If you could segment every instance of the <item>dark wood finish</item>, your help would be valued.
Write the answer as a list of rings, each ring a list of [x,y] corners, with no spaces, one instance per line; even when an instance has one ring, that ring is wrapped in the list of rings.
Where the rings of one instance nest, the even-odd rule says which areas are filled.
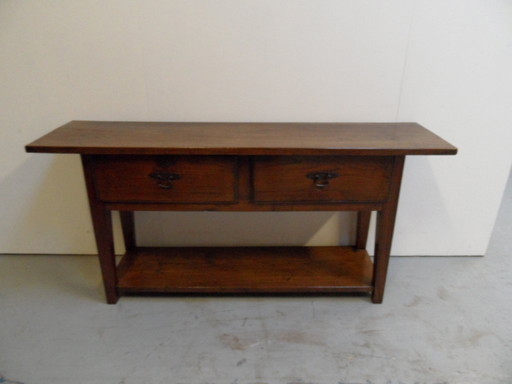
[[[232,156],[128,156],[97,156],[95,167],[95,183],[97,195],[100,200],[108,202],[160,202],[183,203],[211,203],[234,202],[236,198],[236,186],[235,182],[236,164],[236,158]],[[159,180],[153,175],[165,175],[170,173],[179,179],[171,181]]]
[[[121,293],[164,292],[170,293],[185,292],[198,292],[207,293],[218,292],[233,293],[256,292],[265,293],[304,292],[370,292],[372,288],[372,262],[365,250],[355,250],[351,247],[234,247],[190,248],[138,248],[126,255],[121,262],[118,287]]]
[[[358,214],[357,219],[356,242],[356,249],[366,249],[367,242],[370,222],[371,216],[371,211],[359,211]]]
[[[229,123],[131,122],[77,121],[72,121],[26,146],[27,152],[73,153],[90,154],[123,154],[134,155],[148,154],[161,155],[165,154],[236,155],[363,155],[368,156],[430,154],[455,154],[457,149],[425,128],[415,123]]]
[[[121,223],[124,243],[126,251],[132,250],[136,246],[135,225],[134,216],[134,212],[130,211],[119,211]]]
[[[117,277],[111,213],[96,197],[94,186],[93,159],[89,156],[82,156],[82,161],[89,201],[91,214],[97,247],[106,298],[108,304],[113,304],[117,303],[119,296],[117,290]]]
[[[159,204],[153,203],[139,203],[135,202],[129,203],[105,203],[106,207],[111,210],[170,211],[225,211],[234,212],[291,211],[358,211],[367,209],[377,211],[383,208],[384,203],[339,203],[319,202],[297,203],[256,203],[240,200],[239,202],[231,204],[230,203],[206,204],[163,203]]]
[[[381,303],[383,298],[405,155],[432,154],[455,154],[458,149],[417,124],[411,123],[137,123],[75,121],[57,129],[26,147],[28,152],[81,153],[107,303],[116,303],[120,293],[226,292],[371,292],[373,303]],[[358,210],[357,234],[355,247],[178,248],[137,248],[133,210],[198,211],[311,211]],[[127,254],[116,268],[111,217],[111,210],[119,210]],[[373,267],[366,250],[371,211],[377,211],[377,230]]]
[[[391,248],[399,196],[405,157],[401,156],[397,156],[395,162],[390,191],[389,200],[382,210],[377,213],[376,239],[374,255],[374,262],[373,283],[374,289],[372,295],[372,299],[373,303],[382,303],[384,292]]]
[[[236,205],[222,205],[224,206],[217,205],[216,207],[226,208],[226,210],[230,210],[233,208],[238,211],[254,211],[255,206],[252,202],[252,172],[250,162],[250,157],[246,156],[238,156],[238,163],[237,161],[238,169],[238,200]]]
[[[324,156],[320,157],[312,156],[305,157],[291,156],[280,156],[270,157],[265,156],[253,158],[253,168],[254,198],[255,202],[379,202],[387,200],[392,167],[394,158],[377,156],[369,158],[355,156]],[[322,175],[333,175],[328,179],[321,176]],[[310,175],[320,175],[317,180]]]

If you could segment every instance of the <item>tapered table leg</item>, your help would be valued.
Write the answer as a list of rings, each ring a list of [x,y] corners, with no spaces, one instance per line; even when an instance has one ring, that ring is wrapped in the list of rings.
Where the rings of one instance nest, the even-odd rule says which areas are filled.
[[[358,211],[357,223],[356,240],[356,249],[366,249],[367,242],[370,222],[371,215],[371,211]]]
[[[391,182],[389,197],[382,210],[377,213],[376,237],[374,257],[373,289],[372,298],[372,303],[382,303],[386,281],[388,267],[391,248],[398,202],[405,156],[396,156],[395,160]]]
[[[136,247],[135,228],[134,215],[134,211],[119,211],[120,216],[122,229],[125,248],[127,251]]]
[[[118,301],[119,297],[117,290],[117,276],[113,236],[111,213],[102,202],[97,199],[94,188],[93,181],[93,160],[89,156],[83,155],[82,160],[89,200],[90,210],[93,224],[99,259],[107,303],[114,304]]]
[[[375,249],[374,260],[374,273],[373,282],[374,288],[372,298],[373,303],[382,303],[386,281],[388,267],[393,233],[393,225],[395,214],[391,209],[385,209],[377,213],[377,229]]]

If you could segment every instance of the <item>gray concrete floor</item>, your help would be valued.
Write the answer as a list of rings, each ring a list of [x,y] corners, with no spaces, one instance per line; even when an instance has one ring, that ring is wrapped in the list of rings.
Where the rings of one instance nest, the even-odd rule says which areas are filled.
[[[0,383],[50,384],[143,383],[224,384],[305,383],[360,384],[469,384],[512,383],[512,240],[512,180],[508,186],[486,258],[392,258],[384,305],[373,305],[366,297],[220,298],[151,298],[123,297],[115,307],[104,304],[96,258],[81,256],[0,256]]]

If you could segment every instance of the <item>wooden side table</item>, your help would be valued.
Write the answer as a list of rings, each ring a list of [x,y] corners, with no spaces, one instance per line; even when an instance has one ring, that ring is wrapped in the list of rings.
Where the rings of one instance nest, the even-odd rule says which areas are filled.
[[[26,146],[28,152],[81,154],[107,302],[114,305],[121,294],[164,293],[198,293],[369,292],[374,303],[382,303],[405,155],[445,155],[457,153],[455,147],[416,123],[184,123],[72,121]],[[358,211],[357,236],[354,246],[326,247],[237,247],[159,248],[137,247],[133,211]],[[115,261],[111,211],[120,211],[126,253],[118,266]],[[365,250],[371,211],[378,211],[374,263]]]

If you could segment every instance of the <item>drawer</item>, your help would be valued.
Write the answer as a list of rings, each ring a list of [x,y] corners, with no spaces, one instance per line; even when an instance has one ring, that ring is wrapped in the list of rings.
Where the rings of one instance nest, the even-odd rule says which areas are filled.
[[[100,200],[108,202],[151,202],[174,203],[213,203],[234,202],[236,198],[236,158],[229,156],[114,156],[97,156],[94,171],[94,181],[97,194]]]
[[[253,197],[254,202],[274,202],[278,203],[297,202],[313,203],[318,202],[381,202],[387,200],[394,159],[393,157],[322,156],[304,156],[298,157],[286,156],[253,157],[252,167]]]

